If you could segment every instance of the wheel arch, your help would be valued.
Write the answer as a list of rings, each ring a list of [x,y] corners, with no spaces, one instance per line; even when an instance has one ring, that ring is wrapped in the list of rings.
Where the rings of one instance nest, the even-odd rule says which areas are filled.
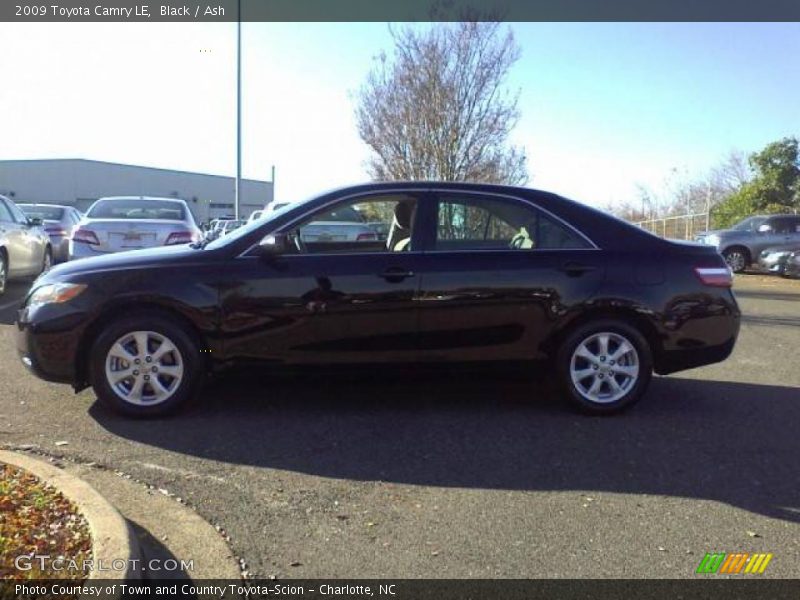
[[[76,391],[84,389],[90,385],[89,376],[89,358],[92,346],[99,335],[108,324],[120,318],[128,318],[138,315],[156,315],[161,316],[181,326],[194,341],[200,349],[208,348],[208,340],[201,330],[178,308],[153,301],[130,300],[107,308],[96,317],[84,331],[81,336],[76,353],[77,358],[74,387]],[[201,352],[201,359],[206,370],[211,370],[211,355],[207,352]]]
[[[652,320],[633,307],[599,306],[583,311],[563,324],[551,335],[545,343],[545,350],[552,359],[557,355],[558,349],[562,343],[575,329],[591,322],[608,319],[618,320],[624,322],[641,333],[649,345],[653,360],[654,371],[658,372],[662,361],[663,351],[663,337],[659,332],[657,327]]]
[[[741,250],[745,255],[747,259],[747,265],[751,265],[753,262],[753,258],[752,254],[750,250],[746,245],[739,243],[732,243],[719,252],[724,256],[728,252],[732,250]]]

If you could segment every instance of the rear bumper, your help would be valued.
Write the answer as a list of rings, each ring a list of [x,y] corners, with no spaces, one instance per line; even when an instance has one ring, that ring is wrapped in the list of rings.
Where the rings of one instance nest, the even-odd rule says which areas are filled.
[[[739,334],[741,315],[733,293],[728,289],[717,293],[702,293],[677,297],[665,312],[659,327],[659,335],[662,339],[662,344],[656,350],[654,358],[654,371],[659,374],[665,374],[724,361],[732,352]]]
[[[69,260],[69,239],[63,236],[52,236],[51,234],[50,239],[53,256],[53,260],[57,263]]]
[[[736,335],[725,342],[718,345],[693,348],[686,348],[678,350],[665,351],[657,362],[655,372],[662,375],[724,361],[732,353],[736,340]]]

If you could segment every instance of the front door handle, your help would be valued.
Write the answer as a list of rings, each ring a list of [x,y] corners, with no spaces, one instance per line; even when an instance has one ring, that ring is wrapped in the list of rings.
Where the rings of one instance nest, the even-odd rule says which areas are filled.
[[[596,270],[596,266],[573,261],[569,261],[562,264],[559,270],[571,277],[579,276],[590,271]]]
[[[400,282],[406,279],[414,276],[414,272],[398,267],[394,267],[386,269],[383,273],[378,276],[390,282]]]

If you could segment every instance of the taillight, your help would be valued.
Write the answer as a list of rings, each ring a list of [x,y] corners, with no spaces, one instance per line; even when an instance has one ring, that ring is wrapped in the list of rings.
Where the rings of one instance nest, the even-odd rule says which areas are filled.
[[[731,270],[726,267],[715,267],[711,268],[705,267],[696,267],[694,270],[696,275],[704,285],[716,287],[732,287],[733,283],[733,276]]]
[[[165,245],[174,245],[187,243],[191,243],[193,239],[191,232],[187,231],[177,231],[169,234],[165,243]]]
[[[53,236],[67,236],[67,231],[60,227],[46,227],[45,232]]]
[[[86,243],[92,245],[99,245],[99,241],[94,231],[87,229],[80,228],[73,231],[72,238],[73,242],[79,242]]]
[[[377,234],[375,233],[361,233],[357,235],[356,241],[376,241],[377,239]]]

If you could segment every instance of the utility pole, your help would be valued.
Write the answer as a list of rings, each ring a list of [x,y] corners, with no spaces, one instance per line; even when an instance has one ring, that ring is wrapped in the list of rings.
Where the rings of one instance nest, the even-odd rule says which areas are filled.
[[[241,184],[242,145],[241,140],[241,0],[237,0],[237,99],[237,130],[236,134],[237,138],[237,161],[235,185],[235,194],[234,217],[237,221],[240,218]]]
[[[272,165],[271,170],[272,192],[272,201],[273,203],[276,199],[275,192],[275,179],[276,169],[275,165]]]

